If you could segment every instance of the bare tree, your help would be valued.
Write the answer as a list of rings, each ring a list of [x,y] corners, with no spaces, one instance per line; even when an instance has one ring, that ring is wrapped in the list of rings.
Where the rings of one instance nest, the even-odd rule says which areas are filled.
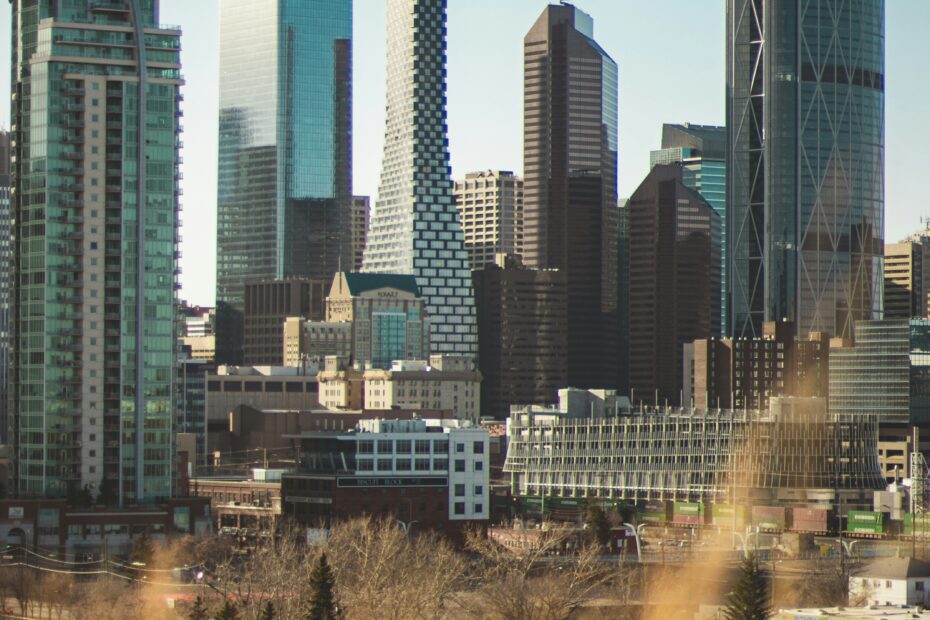
[[[575,532],[565,529],[550,529],[542,533],[533,543],[520,548],[505,547],[477,532],[470,533],[467,547],[480,558],[476,568],[479,585],[476,595],[467,597],[462,604],[475,616],[505,620],[560,620],[568,617],[584,603],[590,600],[613,580],[623,581],[623,575],[618,575],[614,565],[602,562],[600,546],[588,544],[563,555],[576,540]]]

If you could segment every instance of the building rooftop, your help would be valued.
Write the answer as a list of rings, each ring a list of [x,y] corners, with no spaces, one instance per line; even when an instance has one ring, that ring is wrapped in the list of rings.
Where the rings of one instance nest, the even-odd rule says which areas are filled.
[[[345,277],[350,293],[354,296],[368,291],[385,288],[392,288],[411,293],[419,297],[420,291],[414,275],[372,273],[352,272],[346,272]]]
[[[843,618],[849,620],[867,620],[873,618],[930,619],[930,612],[918,607],[904,606],[875,606],[871,607],[844,607],[793,609],[781,609],[773,616],[773,620],[797,620],[815,618]]]
[[[856,576],[871,578],[894,579],[901,579],[923,577],[930,577],[930,562],[923,561],[910,558],[893,558],[880,559],[870,562],[855,572]]]

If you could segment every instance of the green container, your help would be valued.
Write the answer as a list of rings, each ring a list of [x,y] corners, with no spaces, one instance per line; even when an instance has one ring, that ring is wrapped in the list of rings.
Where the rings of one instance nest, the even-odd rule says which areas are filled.
[[[685,502],[675,502],[673,509],[674,510],[673,515],[703,516],[704,512],[703,506],[701,503]]]
[[[709,508],[712,524],[716,526],[721,526],[732,527],[734,523],[734,513],[737,527],[744,527],[746,520],[746,510],[744,506],[735,506],[727,504],[711,504]]]
[[[912,514],[906,514],[904,517],[902,534],[907,535],[916,532],[925,534],[930,532],[930,514],[924,515],[918,515],[916,520]]]
[[[883,524],[849,524],[846,531],[849,533],[876,534],[883,534]]]
[[[637,518],[638,522],[643,523],[667,522],[667,515],[663,512],[637,512]]]
[[[877,525],[881,526],[884,522],[883,517],[883,513],[879,512],[859,511],[850,511],[847,516],[847,520],[849,531],[855,531],[851,528],[862,525]]]

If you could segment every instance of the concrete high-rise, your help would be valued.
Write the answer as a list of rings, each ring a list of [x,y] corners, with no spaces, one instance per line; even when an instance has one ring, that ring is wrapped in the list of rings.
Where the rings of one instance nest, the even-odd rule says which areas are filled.
[[[121,2],[16,0],[12,4],[13,44],[12,288],[11,433],[14,454],[13,493],[23,497],[73,497],[85,488],[105,503],[151,503],[173,495],[174,460],[172,429],[176,361],[175,316],[177,262],[179,110],[181,77],[179,31],[158,26],[159,0]]]
[[[363,261],[364,249],[366,244],[369,225],[370,205],[370,196],[354,196],[352,202],[351,219],[352,241],[352,263],[351,267],[353,271],[360,271],[362,266]]]
[[[682,164],[656,165],[629,199],[629,344],[631,392],[636,401],[678,403],[682,397],[683,346],[695,340],[710,337],[719,325],[720,243],[720,219],[716,212],[700,194],[684,185]]]
[[[717,335],[727,334],[728,314],[727,287],[727,255],[726,250],[727,236],[726,190],[726,127],[685,123],[681,124],[664,124],[662,130],[661,149],[650,152],[650,167],[660,164],[681,163],[683,171],[683,181],[685,185],[701,194],[721,218],[721,294],[720,327]]]
[[[928,294],[930,294],[930,239],[922,239],[918,236],[917,240],[908,240],[893,244],[886,244],[884,248],[884,319],[907,319],[915,317],[926,317],[928,313]]]
[[[561,270],[568,281],[568,384],[581,388],[617,387],[625,370],[618,367],[618,265],[619,219],[617,197],[618,66],[594,39],[592,18],[570,4],[548,5],[524,38],[524,263],[528,268]]]
[[[455,182],[455,197],[460,216],[464,237],[465,246],[468,251],[472,270],[479,270],[489,264],[494,264],[496,255],[500,254],[521,255],[523,238],[522,223],[523,199],[523,179],[509,171],[489,171],[467,173],[465,179]]]
[[[11,285],[10,270],[12,263],[11,229],[12,225],[10,174],[10,156],[11,136],[10,132],[0,132],[0,442],[8,444],[8,434],[9,420],[8,416],[9,398],[9,361],[11,345],[10,330]]]
[[[430,326],[431,352],[477,356],[477,332],[471,276],[450,175],[446,115],[446,0],[387,0],[387,97],[385,143],[378,200],[373,210],[363,262],[363,272],[415,275],[426,303]]]
[[[479,366],[484,377],[481,388],[481,414],[504,420],[509,415],[511,404],[548,404],[557,390],[567,386],[567,288],[564,274],[556,270],[533,270],[522,267],[515,256],[501,257],[498,261],[473,272],[478,312],[480,362]]]
[[[799,333],[826,332],[837,337],[852,338],[855,321],[880,318],[883,308],[884,178],[884,0],[810,0],[788,1],[727,0],[727,199],[731,272],[728,276],[732,302],[732,336],[758,336],[763,320],[793,320]]]
[[[245,282],[258,280],[312,278],[329,282],[336,272],[353,264],[350,218],[351,202],[351,82],[352,0],[224,0],[220,5],[220,68],[217,226],[217,362],[238,364],[242,359],[242,318]]]

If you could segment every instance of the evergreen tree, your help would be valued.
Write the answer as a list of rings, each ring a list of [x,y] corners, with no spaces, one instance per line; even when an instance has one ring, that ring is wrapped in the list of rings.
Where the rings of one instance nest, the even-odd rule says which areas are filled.
[[[765,620],[771,616],[769,585],[768,579],[755,556],[751,554],[742,562],[738,579],[733,590],[728,595],[728,604],[724,611],[724,619],[729,620]]]
[[[207,610],[203,599],[201,596],[197,596],[187,616],[188,620],[208,620]]]
[[[214,620],[239,620],[239,614],[237,609],[228,599],[224,601],[224,605],[220,609],[214,616]]]
[[[260,620],[275,620],[276,616],[276,611],[272,602],[273,601],[268,601],[262,609],[260,616]]]
[[[151,564],[154,558],[155,549],[149,531],[145,530],[135,538],[132,543],[132,547],[130,553],[130,561],[141,563],[147,565]]]
[[[322,552],[310,576],[310,599],[307,620],[335,620],[337,616],[334,591],[335,579],[324,552]]]
[[[603,548],[610,542],[610,524],[606,514],[601,506],[593,500],[589,500],[587,507],[587,512],[585,522],[586,528],[591,539]]]

